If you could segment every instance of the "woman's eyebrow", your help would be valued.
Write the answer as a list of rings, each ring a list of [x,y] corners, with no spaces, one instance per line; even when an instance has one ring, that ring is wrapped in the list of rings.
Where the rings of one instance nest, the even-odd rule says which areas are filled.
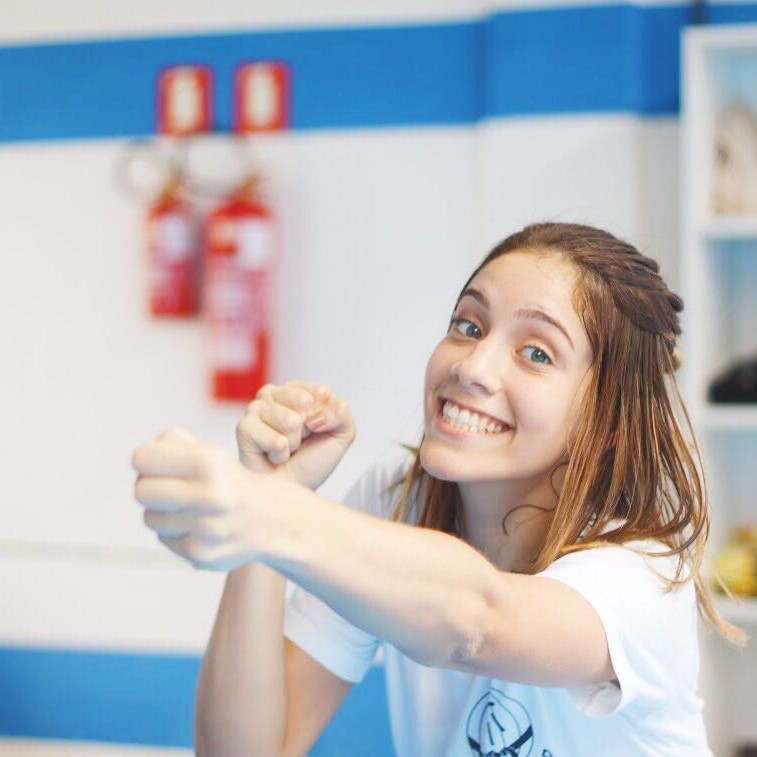
[[[514,314],[516,318],[526,320],[538,320],[551,325],[559,330],[565,337],[575,351],[575,346],[570,336],[564,326],[557,320],[542,310],[537,308],[522,308],[517,310]],[[472,287],[468,287],[461,294],[460,299],[467,295],[481,303],[485,308],[489,309],[489,300],[482,292]]]
[[[541,321],[551,325],[561,331],[573,349],[576,350],[573,342],[567,331],[561,323],[545,312],[536,308],[525,308],[515,311],[515,317],[521,319],[531,319]]]
[[[470,296],[479,302],[488,309],[489,307],[489,301],[483,293],[476,289],[472,287],[468,287],[463,291],[458,299],[458,303],[464,296]]]

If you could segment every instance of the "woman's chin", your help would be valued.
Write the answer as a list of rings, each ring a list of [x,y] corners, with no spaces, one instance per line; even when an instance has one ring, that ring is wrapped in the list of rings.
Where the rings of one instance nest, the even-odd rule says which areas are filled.
[[[424,440],[420,448],[420,463],[424,470],[430,475],[439,480],[457,482],[491,479],[493,480],[502,478],[501,470],[487,472],[477,468],[470,454],[457,454],[453,451],[448,449],[438,449],[435,445]]]
[[[420,453],[419,457],[422,468],[430,475],[439,480],[458,480],[451,474],[449,462],[444,460],[445,456],[443,452],[441,454],[434,450],[429,448],[428,440],[424,440],[420,448]]]

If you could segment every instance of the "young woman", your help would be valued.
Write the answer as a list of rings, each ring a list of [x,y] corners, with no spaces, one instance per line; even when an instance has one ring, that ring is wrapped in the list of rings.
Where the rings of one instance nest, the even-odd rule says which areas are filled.
[[[323,386],[299,382],[263,387],[237,428],[241,462],[176,428],[135,451],[136,497],[145,508],[145,522],[168,548],[201,568],[230,570],[198,682],[196,736],[199,755],[304,755],[355,682],[362,680],[380,644],[383,648],[393,740],[398,756],[536,755],[558,757],[585,755],[709,755],[698,692],[697,611],[734,643],[744,644],[744,635],[715,612],[702,570],[710,521],[699,457],[693,458],[675,407],[693,436],[675,381],[681,300],[660,279],[657,263],[608,233],[588,226],[550,223],[529,226],[498,244],[464,285],[447,331],[428,360],[424,393],[424,431],[419,447],[398,449],[359,478],[341,505],[313,493],[332,471],[356,435],[349,409]],[[298,585],[285,600],[286,577]]]

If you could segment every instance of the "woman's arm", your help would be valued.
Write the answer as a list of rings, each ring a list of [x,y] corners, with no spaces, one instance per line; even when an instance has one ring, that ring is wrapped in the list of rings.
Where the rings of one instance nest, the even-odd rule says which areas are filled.
[[[285,579],[263,564],[244,565],[229,573],[211,636],[204,657],[197,687],[195,715],[195,750],[198,757],[299,757],[309,751],[353,685],[337,677],[283,636]]]
[[[601,620],[587,600],[575,590],[553,579],[502,572],[467,543],[442,532],[386,521],[333,502],[302,487],[268,512],[277,515],[276,535],[263,561],[321,599],[351,623],[394,645],[407,656],[424,665],[444,667],[537,685],[568,686],[599,682],[615,678]]]
[[[392,644],[421,664],[453,668],[541,685],[570,685],[606,680],[611,668],[602,622],[582,594],[552,579],[501,572],[471,546],[448,534],[384,520],[331,501],[283,477],[251,473],[220,448],[203,443],[179,429],[166,432],[157,441],[138,448],[132,462],[140,474],[135,489],[137,500],[145,506],[145,522],[168,548],[200,568],[228,570],[249,563],[262,562],[310,591],[355,625]]]
[[[419,663],[540,685],[572,686],[614,679],[602,623],[590,604],[576,591],[552,579],[502,572],[468,544],[443,532],[390,522],[361,513],[302,489],[270,511],[282,516],[274,531],[277,535],[263,561],[321,599],[353,624],[390,643]]]
[[[198,757],[300,755],[307,751],[353,685],[336,677],[283,636],[283,623],[286,579],[264,564],[253,562],[229,572],[199,676],[196,705],[195,730]],[[328,387],[300,382],[290,382],[282,387],[268,385],[260,389],[254,402],[250,403],[236,430],[241,465],[254,473],[278,474],[313,490],[327,477],[354,438],[354,424],[346,404],[332,396]],[[314,426],[323,431],[314,437]]]
[[[245,565],[228,573],[213,629],[203,660],[197,686],[195,716],[195,746],[198,757],[231,757],[235,755],[277,755],[284,741],[287,718],[287,706],[285,686],[283,623],[285,579],[264,565]]]
[[[274,535],[262,561],[321,599],[350,622],[375,636],[391,643],[412,659],[429,666],[445,665],[468,645],[472,630],[480,627],[487,614],[487,592],[497,572],[483,556],[462,541],[445,533],[387,521],[357,511],[300,487],[293,488],[276,506],[265,511],[277,520],[265,529]]]

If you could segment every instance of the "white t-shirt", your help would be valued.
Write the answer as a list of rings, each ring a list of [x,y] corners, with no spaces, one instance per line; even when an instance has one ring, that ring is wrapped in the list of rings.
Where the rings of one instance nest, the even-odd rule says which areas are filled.
[[[581,593],[591,604],[603,622],[611,657],[620,686],[608,683],[577,688],[539,687],[418,664],[387,643],[346,621],[324,603],[298,586],[288,596],[283,633],[338,677],[359,683],[371,667],[378,648],[382,647],[393,743],[398,757],[454,757],[487,756],[576,757],[584,755],[671,757],[710,757],[702,716],[703,701],[696,695],[699,663],[694,585],[689,581],[683,588],[667,594],[643,557],[621,546],[588,549],[561,557],[538,575],[559,580]],[[386,493],[385,488],[409,469],[411,453],[398,446],[382,462],[367,471],[350,490],[344,502],[356,509],[388,519],[402,487]],[[673,576],[676,557],[653,558],[657,572]],[[649,552],[656,542],[645,542],[642,547]]]

